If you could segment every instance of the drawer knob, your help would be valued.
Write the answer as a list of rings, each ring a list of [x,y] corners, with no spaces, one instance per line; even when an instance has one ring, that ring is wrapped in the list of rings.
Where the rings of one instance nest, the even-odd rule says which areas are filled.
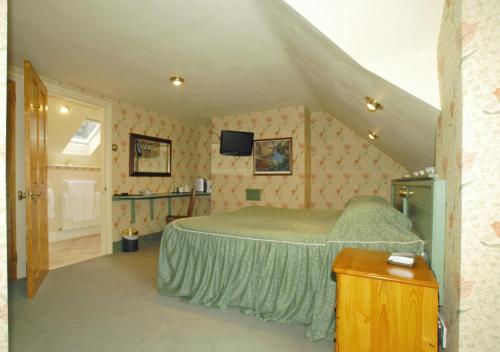
[[[409,190],[405,187],[401,188],[400,188],[399,192],[399,196],[407,198],[414,194],[414,192],[410,190]]]

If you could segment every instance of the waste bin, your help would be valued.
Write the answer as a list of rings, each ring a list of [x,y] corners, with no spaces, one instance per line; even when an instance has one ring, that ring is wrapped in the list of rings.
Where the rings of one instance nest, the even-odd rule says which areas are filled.
[[[128,228],[121,231],[122,239],[122,248],[123,252],[132,252],[137,251],[139,246],[138,243],[139,235],[138,237],[138,232],[135,228],[131,227],[132,228]]]

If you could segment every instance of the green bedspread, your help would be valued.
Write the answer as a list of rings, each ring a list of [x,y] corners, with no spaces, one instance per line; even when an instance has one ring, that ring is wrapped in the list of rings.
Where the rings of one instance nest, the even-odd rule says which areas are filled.
[[[311,340],[331,338],[334,326],[335,282],[331,280],[331,264],[337,253],[345,247],[353,247],[392,251],[404,250],[422,253],[423,242],[409,231],[410,221],[378,197],[359,197],[352,200],[343,212],[315,210],[280,209],[265,207],[250,207],[223,214],[178,220],[166,226],[160,246],[157,287],[161,294],[184,297],[190,302],[223,309],[236,307],[246,314],[251,314],[263,320],[302,324],[307,326],[306,337]]]
[[[297,243],[313,243],[324,244],[327,240],[329,235],[341,212],[339,211],[323,210],[287,209],[267,207],[251,206],[235,211],[216,215],[181,219],[174,224],[176,228],[189,231],[233,236],[265,240],[270,240]]]

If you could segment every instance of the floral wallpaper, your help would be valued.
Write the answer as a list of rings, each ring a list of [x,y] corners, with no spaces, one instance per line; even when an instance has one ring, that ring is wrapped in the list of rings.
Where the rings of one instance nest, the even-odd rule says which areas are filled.
[[[306,207],[305,190],[305,181],[307,177],[305,167],[305,131],[304,126],[307,113],[304,106],[293,107],[255,112],[230,116],[212,118],[212,172],[213,190],[211,208],[214,213],[237,209],[249,205],[262,205],[288,208],[302,208]],[[219,138],[221,130],[254,131],[254,139],[292,137],[292,175],[286,176],[253,175],[253,157],[237,157],[220,155],[219,151],[220,143]],[[261,201],[246,201],[246,188],[256,188],[262,190]]]
[[[196,153],[198,157],[196,165],[196,177],[203,177],[209,179],[211,178],[211,139],[212,135],[211,124],[207,125],[199,125],[195,127],[197,130]],[[206,209],[205,212],[210,212],[210,209]]]
[[[462,7],[462,146],[460,169],[461,174],[462,208],[460,302],[460,350],[491,351],[499,348],[500,344],[499,328],[500,324],[500,247],[498,228],[500,221],[500,160],[499,156],[500,143],[500,3],[496,0],[463,0]]]
[[[116,101],[113,105],[113,143],[117,144],[118,150],[113,153],[113,194],[124,193],[135,194],[144,189],[148,189],[155,193],[163,193],[172,191],[175,186],[193,185],[196,177],[210,178],[208,165],[211,156],[206,152],[210,133],[210,128],[209,124],[201,126],[185,122],[139,107]],[[172,140],[172,177],[129,177],[129,133],[135,133],[168,139]],[[141,235],[162,231],[165,225],[165,217],[167,213],[167,199],[157,199],[155,203],[155,209],[154,220],[150,220],[149,207],[149,200],[136,201],[136,221],[135,226]],[[114,238],[118,239],[120,230],[130,226],[130,201],[125,201],[113,202],[113,222]],[[198,197],[196,202],[195,211],[197,215],[208,214],[210,210],[210,199],[205,197]],[[187,213],[188,197],[173,199],[173,214],[179,214]],[[205,152],[199,153],[205,147]]]
[[[438,169],[448,181],[446,252],[446,272],[444,314],[450,328],[449,351],[496,351],[500,343],[498,328],[500,324],[499,288],[500,268],[500,185],[498,181],[500,161],[497,156],[500,145],[500,29],[497,22],[500,17],[500,3],[495,0],[464,0],[445,2],[438,57],[443,110],[438,125],[436,156]]]
[[[210,124],[191,123],[155,112],[145,108],[132,105],[111,97],[105,96],[90,90],[81,88],[59,81],[48,78],[42,76],[43,82],[69,89],[108,101],[112,103],[112,143],[117,144],[118,150],[112,154],[112,190],[113,194],[125,192],[136,193],[147,188],[154,192],[170,192],[176,186],[192,185],[197,177],[210,178],[210,155],[209,151],[210,129]],[[136,133],[170,139],[172,143],[172,177],[129,177],[129,133]],[[136,221],[135,226],[141,236],[161,231],[165,225],[165,218],[167,211],[167,199],[155,200],[155,209],[154,220],[150,220],[149,207],[149,201],[136,201]],[[131,226],[130,201],[115,201],[113,205],[113,241],[120,240],[120,230]],[[197,197],[195,209],[195,215],[201,215],[210,213],[210,199],[206,197]],[[172,199],[173,214],[182,214],[187,212],[189,198]],[[23,73],[22,69],[10,66],[9,71],[18,75]]]
[[[250,113],[212,119],[212,175],[214,182],[214,193],[212,197],[212,211],[217,212],[235,209],[246,205],[255,204],[282,207],[301,208],[308,207],[342,209],[348,200],[357,195],[370,194],[378,194],[390,199],[390,179],[401,176],[407,171],[397,163],[326,112],[309,113],[303,106],[296,107]],[[221,129],[249,131],[255,131],[255,138],[293,137],[293,176],[253,176],[253,158],[223,156],[219,155],[219,143],[218,138]],[[262,188],[262,200],[258,202],[245,200],[245,188]]]
[[[437,123],[436,136],[436,170],[438,175],[447,181],[445,259],[444,294],[442,311],[448,330],[448,345],[450,351],[458,351],[459,322],[458,320],[460,288],[460,263],[461,203],[460,191],[461,185],[460,163],[461,157],[461,145],[462,141],[461,130],[462,109],[460,60],[461,54],[461,8],[458,3],[447,1],[443,12],[438,52],[438,71],[440,83],[440,96],[442,109]]]
[[[0,189],[6,190],[6,112],[7,66],[7,0],[0,0],[0,115],[0,121],[3,121],[0,125]],[[0,351],[8,351],[8,310],[7,267],[7,229],[6,192],[0,192]]]
[[[401,177],[406,171],[402,166],[379,150],[337,119],[325,112],[312,112],[311,120],[312,192],[312,208],[325,208],[342,209],[351,198],[358,195],[380,195],[390,201],[390,189],[391,179]]]

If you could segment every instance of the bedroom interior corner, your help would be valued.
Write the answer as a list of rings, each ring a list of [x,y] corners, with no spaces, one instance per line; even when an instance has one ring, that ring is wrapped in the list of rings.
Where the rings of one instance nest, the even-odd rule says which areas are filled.
[[[192,0],[150,1],[147,5],[121,0],[65,2],[54,0],[0,0],[0,119],[6,120],[7,85],[15,84],[15,148],[9,147],[9,131],[0,124],[0,187],[8,186],[9,204],[0,191],[0,249],[0,351],[255,351],[412,351],[489,352],[498,349],[500,253],[500,161],[497,157],[500,146],[500,89],[498,79],[500,2],[493,0],[425,0],[417,2],[387,1],[381,6],[370,1],[280,0],[265,2],[221,0],[217,6]],[[38,197],[47,204],[51,269],[33,299],[26,296],[28,255],[26,228],[32,224],[16,191],[31,195],[31,206],[37,193],[25,185],[24,128],[25,110],[40,117],[48,108],[47,151],[48,198],[38,191]],[[131,142],[131,133],[170,141],[169,176],[139,176],[132,173],[134,163],[152,166],[167,155],[152,145]],[[25,102],[23,61],[31,60],[48,92],[48,105],[37,108]],[[253,132],[252,156],[224,156],[221,140],[223,131]],[[202,178],[211,181],[211,191],[198,192],[192,217],[167,222],[168,216],[186,214],[190,193],[176,190],[194,187]],[[385,263],[389,253],[402,251],[417,256],[413,268]],[[123,230],[138,231],[139,251],[122,252]],[[352,285],[346,275],[365,276],[370,294]],[[338,257],[356,263],[338,276],[334,273]],[[371,252],[374,256],[349,255],[349,247]],[[346,323],[338,311],[360,318]],[[411,287],[427,287],[425,298]],[[444,323],[447,335],[437,326]]]
[[[291,208],[342,209],[353,195],[379,195],[390,201],[390,180],[399,177],[408,172],[406,168],[380,150],[377,143],[371,143],[329,113],[322,111],[310,112],[306,106],[297,106],[211,118],[211,149],[212,177],[214,193],[212,196],[211,209],[213,213],[237,209],[249,205],[260,205]],[[257,176],[252,174],[252,158],[227,157],[219,154],[219,136],[222,129],[249,131],[254,131],[256,139],[260,139],[289,136],[293,138],[293,171],[291,176]],[[245,190],[250,188],[262,190],[260,201],[246,201]]]

